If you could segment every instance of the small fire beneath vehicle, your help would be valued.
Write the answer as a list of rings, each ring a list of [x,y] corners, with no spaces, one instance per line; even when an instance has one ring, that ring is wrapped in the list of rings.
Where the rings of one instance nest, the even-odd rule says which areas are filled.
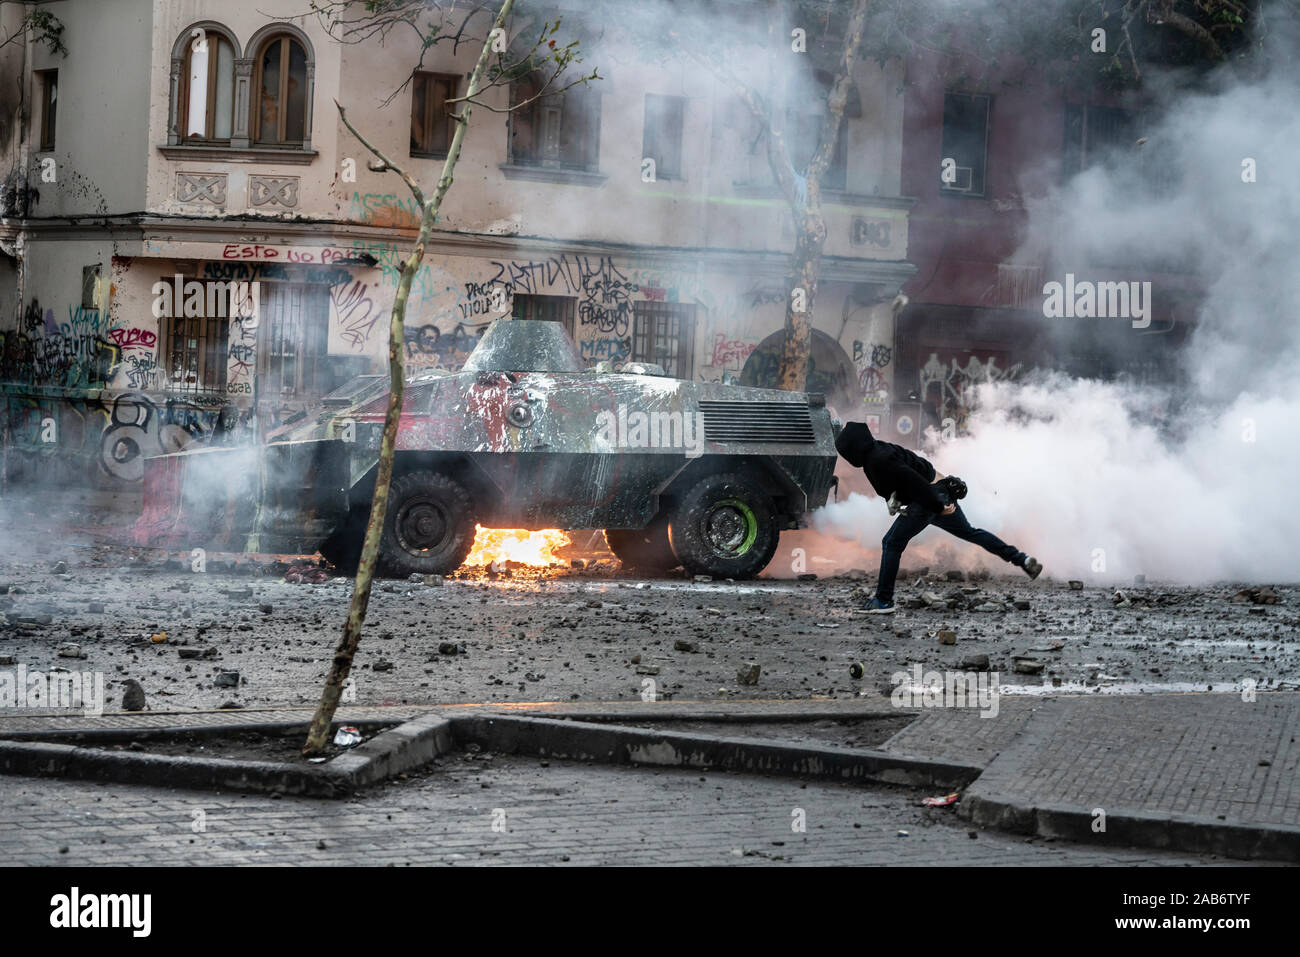
[[[558,529],[531,530],[521,529],[492,529],[477,525],[474,545],[464,564],[468,566],[489,566],[496,562],[512,562],[535,567],[548,567],[554,564],[568,564],[567,560],[557,555],[558,551],[573,543],[567,533]]]

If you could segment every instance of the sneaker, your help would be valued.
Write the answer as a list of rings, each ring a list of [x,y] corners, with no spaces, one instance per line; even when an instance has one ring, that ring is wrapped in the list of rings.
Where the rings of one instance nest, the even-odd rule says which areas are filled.
[[[863,608],[869,614],[891,614],[895,612],[896,608],[894,602],[883,602],[878,598],[873,597]]]
[[[1025,561],[1022,567],[1026,574],[1032,579],[1037,579],[1043,568],[1042,564],[1032,557],[1028,557]]]

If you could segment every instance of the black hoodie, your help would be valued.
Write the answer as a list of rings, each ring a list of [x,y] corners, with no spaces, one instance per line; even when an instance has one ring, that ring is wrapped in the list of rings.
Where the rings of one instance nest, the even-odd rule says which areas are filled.
[[[848,422],[836,439],[837,452],[851,465],[862,468],[874,490],[887,501],[894,494],[904,506],[916,504],[932,512],[941,512],[947,504],[932,485],[936,472],[931,463],[899,445],[875,440],[866,423]]]

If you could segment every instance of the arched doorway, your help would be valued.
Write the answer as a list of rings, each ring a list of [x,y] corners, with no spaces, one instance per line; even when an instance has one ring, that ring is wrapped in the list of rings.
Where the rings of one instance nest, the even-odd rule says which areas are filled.
[[[850,358],[836,340],[823,332],[813,329],[812,334],[806,391],[824,393],[829,406],[846,416],[860,405],[860,398],[857,394],[858,377]],[[780,355],[784,339],[784,330],[779,330],[764,339],[751,354],[743,367],[740,377],[740,385],[770,388],[776,387]]]

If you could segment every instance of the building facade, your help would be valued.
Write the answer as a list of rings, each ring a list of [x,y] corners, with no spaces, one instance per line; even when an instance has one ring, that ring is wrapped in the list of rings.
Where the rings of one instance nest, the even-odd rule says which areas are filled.
[[[299,0],[64,0],[46,5],[65,24],[66,57],[33,42],[0,50],[0,65],[20,92],[0,133],[8,164],[0,226],[0,381],[5,391],[6,473],[138,488],[145,456],[203,443],[252,441],[353,376],[385,369],[387,322],[401,262],[411,249],[419,210],[397,175],[381,171],[339,120],[335,99],[365,136],[427,184],[436,183],[452,128],[445,100],[462,94],[478,48],[434,46],[422,56],[418,42],[395,33],[383,44],[337,42]],[[753,121],[735,95],[687,65],[616,57],[607,65],[595,48],[586,55],[605,78],[513,113],[476,109],[436,233],[412,289],[404,331],[407,373],[458,368],[492,319],[506,317],[563,321],[589,363],[652,362],[681,377],[769,384],[775,377],[793,235],[789,212],[774,185]],[[903,103],[900,65],[858,65],[841,150],[824,192],[828,236],[817,305],[809,390],[824,391],[842,415],[889,415],[894,363],[892,298],[915,270],[907,261],[909,200],[902,196]],[[525,80],[484,95],[500,111],[529,97]]]

